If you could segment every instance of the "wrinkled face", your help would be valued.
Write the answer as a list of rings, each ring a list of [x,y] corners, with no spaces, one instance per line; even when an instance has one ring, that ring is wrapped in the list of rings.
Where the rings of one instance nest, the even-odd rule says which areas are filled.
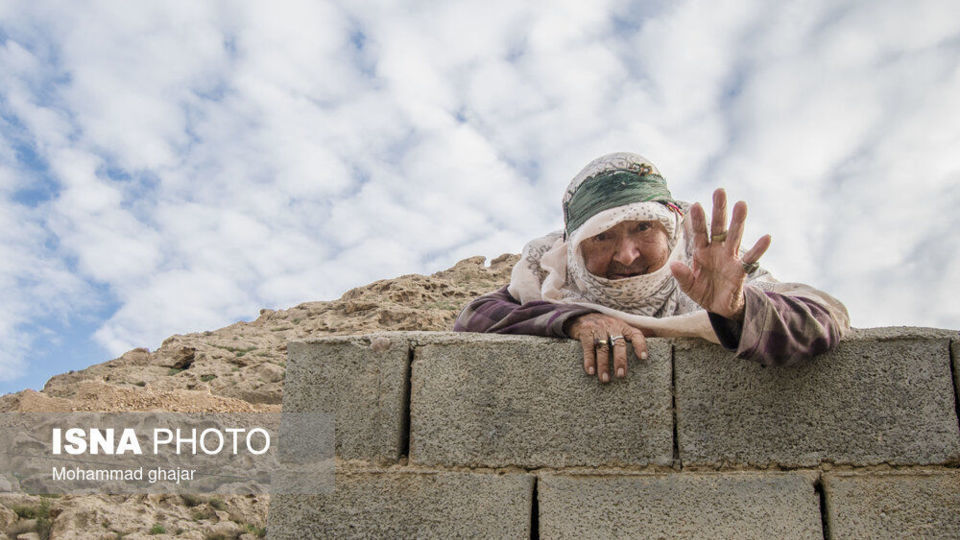
[[[667,232],[661,223],[654,221],[625,221],[605,231],[581,242],[580,247],[587,270],[594,275],[611,280],[622,279],[656,271],[666,263],[669,257],[669,246]]]

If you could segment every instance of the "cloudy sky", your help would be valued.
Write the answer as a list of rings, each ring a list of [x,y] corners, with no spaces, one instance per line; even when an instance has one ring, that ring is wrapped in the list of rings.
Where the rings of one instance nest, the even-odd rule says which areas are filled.
[[[855,326],[908,325],[960,328],[960,5],[955,1],[700,1],[236,2],[69,2],[0,0],[0,370],[0,392],[39,387],[53,374],[105,361],[139,345],[155,349],[168,335],[211,329],[256,317],[259,309],[336,298],[349,288],[405,273],[432,273],[468,256],[518,252],[527,240],[561,226],[560,196],[568,180],[590,159],[611,151],[639,151],[659,166],[679,199],[704,201],[716,185],[751,204],[745,243],[769,231],[774,243],[762,262],[780,278],[822,287],[847,303]]]

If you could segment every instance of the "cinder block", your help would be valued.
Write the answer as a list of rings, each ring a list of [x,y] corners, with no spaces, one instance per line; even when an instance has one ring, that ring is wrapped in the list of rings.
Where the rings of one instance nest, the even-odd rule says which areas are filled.
[[[574,466],[671,464],[673,455],[672,432],[671,349],[667,340],[650,339],[648,360],[640,361],[630,353],[628,378],[603,385],[583,372],[581,345],[575,341],[519,336],[501,336],[473,339],[468,335],[456,342],[427,344],[416,347],[412,371],[410,457],[412,463],[432,465],[553,467]]]
[[[335,493],[326,495],[304,496],[276,495],[271,498],[267,530],[271,539],[342,538],[530,538],[533,476],[526,474],[479,474],[455,472],[415,473],[382,472],[378,473],[337,473]]]
[[[540,539],[575,538],[823,538],[818,497],[811,479],[797,473],[735,473],[690,473],[643,476],[584,476],[542,475],[538,484],[539,523]]]
[[[288,360],[283,393],[283,411],[288,412],[315,411],[335,414],[336,455],[344,459],[362,459],[384,462],[396,461],[400,456],[407,427],[404,423],[409,372],[408,366],[410,346],[405,336],[384,334],[379,336],[343,337],[321,339],[304,342],[289,342],[288,347]]]
[[[773,368],[741,360],[715,346],[691,340],[678,340],[675,350],[677,428],[680,457],[684,465],[753,465],[814,466],[821,462],[867,465],[883,463],[902,464],[942,464],[960,460],[960,430],[957,423],[947,339],[942,332],[892,329],[859,330],[851,339],[844,340],[834,352],[817,357],[804,366]]]
[[[951,341],[951,353],[953,365],[954,385],[956,396],[958,423],[958,429],[960,429],[960,339],[955,339]]]
[[[824,489],[827,513],[827,526],[832,538],[960,538],[960,470],[939,470],[935,471],[901,471],[885,473],[824,473]]]

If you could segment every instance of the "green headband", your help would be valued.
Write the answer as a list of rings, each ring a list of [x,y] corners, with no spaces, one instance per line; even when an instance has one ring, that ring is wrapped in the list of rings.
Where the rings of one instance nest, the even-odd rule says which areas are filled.
[[[564,214],[567,236],[571,234],[590,218],[602,211],[632,203],[653,201],[658,202],[676,204],[664,180],[660,175],[650,172],[643,174],[632,171],[618,169],[605,172],[584,181],[577,189],[564,207]]]

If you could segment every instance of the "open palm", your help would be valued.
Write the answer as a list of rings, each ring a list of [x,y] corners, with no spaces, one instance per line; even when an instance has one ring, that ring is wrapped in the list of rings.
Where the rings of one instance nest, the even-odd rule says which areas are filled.
[[[748,207],[742,200],[734,205],[730,227],[726,230],[726,194],[722,188],[714,191],[711,232],[708,238],[704,209],[698,202],[690,207],[690,216],[694,245],[692,268],[681,262],[673,262],[670,269],[684,293],[708,311],[735,320],[743,320],[745,305],[743,286],[747,275],[744,266],[758,261],[770,245],[771,239],[769,235],[764,235],[740,258],[739,249]]]

